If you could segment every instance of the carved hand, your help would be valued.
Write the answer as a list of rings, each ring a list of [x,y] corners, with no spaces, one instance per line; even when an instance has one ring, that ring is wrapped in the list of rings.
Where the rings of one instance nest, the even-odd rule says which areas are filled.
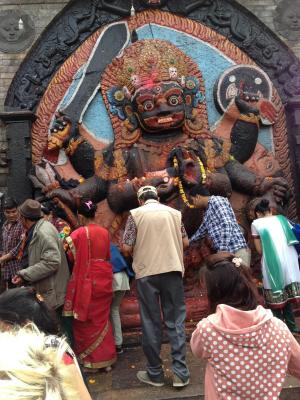
[[[262,195],[263,194],[264,194],[270,191],[271,191],[273,195],[276,202],[279,203],[286,203],[288,200],[290,196],[289,187],[288,183],[284,178],[280,177],[266,177],[262,182],[259,188]]]
[[[175,183],[175,179],[174,177],[175,173],[174,168],[168,168],[166,169],[155,173],[156,175],[152,177],[151,181],[151,185],[155,186],[157,189],[159,197],[165,200],[174,192],[176,188]]]
[[[62,148],[65,142],[70,138],[71,132],[71,123],[68,117],[65,116],[60,113],[57,113],[51,129],[50,128],[51,135],[48,140],[48,150],[53,150],[57,149]]]
[[[76,197],[72,195],[72,190],[67,190],[59,188],[57,188],[47,193],[46,196],[47,198],[52,199],[56,198],[69,207],[73,208],[74,209],[76,205]]]
[[[76,229],[79,225],[78,220],[76,216],[69,207],[58,198],[54,196],[53,200],[58,207],[62,209],[65,213],[67,217],[67,221],[71,226],[72,229]]]
[[[261,119],[262,117],[262,123],[265,120],[271,124],[275,123],[277,119],[277,116],[278,112],[273,103],[265,99],[260,99],[257,104],[260,114]]]
[[[169,159],[171,164],[174,168],[173,176],[179,177],[182,183],[187,187],[191,187],[204,181],[205,179],[205,167],[202,161],[204,155],[200,145],[196,149],[192,148],[187,149],[177,148],[173,149],[170,155]]]

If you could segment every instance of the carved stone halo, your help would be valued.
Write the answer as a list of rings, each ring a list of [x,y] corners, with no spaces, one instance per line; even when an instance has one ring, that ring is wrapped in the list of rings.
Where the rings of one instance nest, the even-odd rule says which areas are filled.
[[[214,97],[216,106],[224,113],[231,100],[237,96],[242,84],[243,91],[256,94],[270,101],[272,92],[272,84],[267,74],[262,70],[256,66],[244,65],[237,65],[227,69],[219,78],[214,89]]]
[[[22,51],[29,47],[34,40],[35,32],[34,24],[29,15],[22,11],[12,10],[6,10],[1,12],[0,13],[0,51],[7,53],[17,53]]]

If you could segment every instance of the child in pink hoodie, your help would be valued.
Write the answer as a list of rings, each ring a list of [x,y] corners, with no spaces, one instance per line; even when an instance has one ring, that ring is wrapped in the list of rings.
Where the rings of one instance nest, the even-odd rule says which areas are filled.
[[[284,323],[273,316],[271,311],[264,308],[258,304],[258,296],[255,288],[252,284],[248,269],[241,264],[241,260],[226,252],[220,252],[209,257],[203,275],[209,301],[214,313],[199,322],[191,338],[191,348],[194,355],[207,360],[207,365],[205,379],[205,400],[212,400],[220,399],[229,400],[244,400],[249,399],[278,400],[285,378],[287,372],[300,379],[300,346]]]

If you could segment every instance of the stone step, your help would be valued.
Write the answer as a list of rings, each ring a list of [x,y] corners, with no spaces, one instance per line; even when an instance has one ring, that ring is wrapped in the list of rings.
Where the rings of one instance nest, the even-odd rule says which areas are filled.
[[[88,384],[94,400],[195,400],[200,400],[204,399],[204,384],[205,362],[195,359],[188,347],[187,356],[187,362],[191,373],[190,384],[182,389],[176,389],[172,387],[172,377],[170,365],[170,353],[169,345],[165,344],[162,347],[162,358],[164,365],[166,378],[166,382],[165,386],[159,388],[146,385],[138,381],[136,377],[136,371],[145,369],[145,359],[141,347],[134,347],[126,349],[124,353],[120,355],[116,364],[110,373],[100,373],[93,375],[88,375]],[[300,400],[300,380],[291,377],[287,377],[284,389],[280,397],[281,400]]]

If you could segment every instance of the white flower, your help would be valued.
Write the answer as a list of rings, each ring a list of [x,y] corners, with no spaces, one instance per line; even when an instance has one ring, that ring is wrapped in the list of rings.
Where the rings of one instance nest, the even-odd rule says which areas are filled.
[[[232,263],[238,268],[240,267],[242,263],[242,259],[240,258],[235,257],[232,259]]]

